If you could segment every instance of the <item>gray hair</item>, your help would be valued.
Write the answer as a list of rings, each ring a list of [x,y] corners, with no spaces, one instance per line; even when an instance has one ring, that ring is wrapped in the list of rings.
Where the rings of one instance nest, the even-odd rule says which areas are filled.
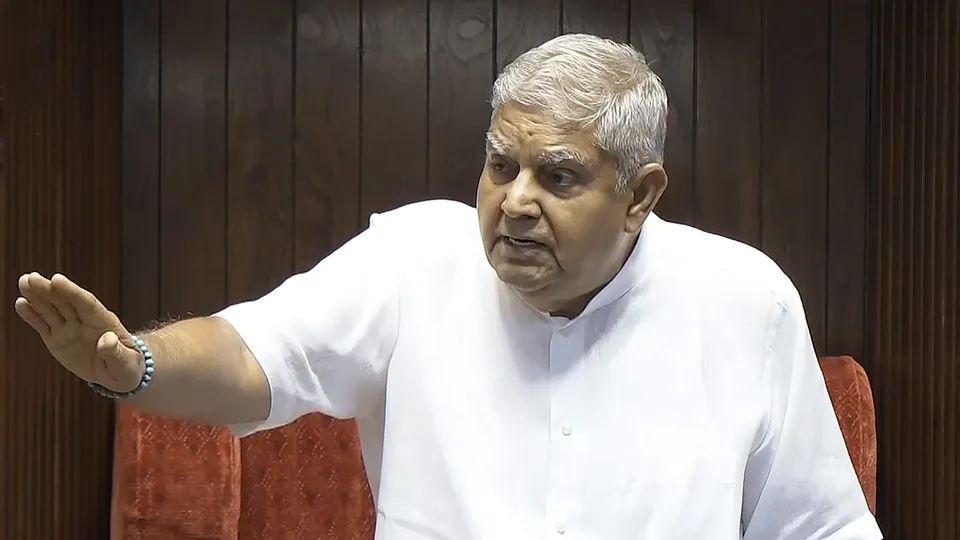
[[[594,128],[597,146],[617,160],[617,190],[622,191],[642,166],[651,162],[662,163],[667,126],[668,105],[666,92],[659,77],[649,68],[642,54],[630,46],[586,34],[565,34],[550,40],[524,53],[504,68],[493,85],[491,103],[494,117],[503,105],[511,102],[541,110],[566,127],[578,130]]]

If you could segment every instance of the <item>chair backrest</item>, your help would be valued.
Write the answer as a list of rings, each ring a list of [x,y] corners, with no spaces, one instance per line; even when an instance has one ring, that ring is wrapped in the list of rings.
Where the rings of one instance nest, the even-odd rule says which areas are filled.
[[[870,382],[862,366],[849,356],[821,357],[820,364],[847,447],[871,512],[876,512],[877,450],[877,439],[875,407]]]
[[[373,506],[362,464],[354,423],[313,414],[285,427],[238,440],[223,428],[202,427],[183,422],[161,419],[120,408],[117,415],[114,476],[112,540],[250,540],[262,538],[364,540],[372,538],[375,519]],[[875,507],[876,481],[876,439],[874,405],[869,382],[861,366],[850,357],[821,358],[820,364],[855,468],[872,511]]]

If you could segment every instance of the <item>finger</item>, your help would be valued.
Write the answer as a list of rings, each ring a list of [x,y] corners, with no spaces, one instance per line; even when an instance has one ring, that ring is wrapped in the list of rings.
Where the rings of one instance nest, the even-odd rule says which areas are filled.
[[[36,272],[21,276],[19,283],[21,295],[28,300],[33,309],[45,322],[52,329],[65,323],[62,315],[48,299],[52,294],[50,291],[50,282],[45,278]]]
[[[50,327],[34,309],[26,298],[20,297],[15,300],[15,311],[21,318],[44,338],[50,333]]]
[[[66,277],[61,274],[54,275],[51,284],[53,293],[62,304],[69,307],[80,318],[88,317],[102,314],[106,309],[94,295],[76,284]]]
[[[61,314],[67,322],[75,322],[79,320],[79,316],[74,305],[70,302],[69,295],[63,293],[64,286],[73,285],[71,281],[61,274],[57,273],[52,276],[50,280],[51,300]]]

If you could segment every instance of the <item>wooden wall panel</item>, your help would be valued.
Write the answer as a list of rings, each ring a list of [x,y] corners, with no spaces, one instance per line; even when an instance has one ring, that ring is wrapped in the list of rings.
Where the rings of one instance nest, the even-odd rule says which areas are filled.
[[[560,34],[563,19],[561,8],[562,0],[493,0],[496,13],[496,40],[495,44],[496,62],[495,69],[496,73],[525,51]],[[588,24],[581,20],[580,24]]]
[[[119,299],[120,269],[120,219],[118,204],[120,173],[120,3],[116,0],[73,1],[69,0],[18,1],[0,0],[0,307],[0,540],[106,538],[112,452],[112,406],[62,369],[49,357],[38,337],[12,312],[18,275],[28,271],[65,272],[115,305]]]
[[[192,314],[209,314],[226,302],[224,279],[226,265],[225,134],[226,43],[227,27],[224,1],[165,0],[158,11],[160,43],[159,66],[159,181],[157,189],[158,236],[140,235],[140,246],[124,246],[124,263],[136,264],[135,259],[143,252],[149,260],[158,260],[158,312],[152,316],[165,319]],[[124,291],[125,307],[139,304],[139,290]],[[137,201],[124,192],[124,207],[149,206],[153,201]],[[137,194],[139,178],[126,176],[123,187],[132,189],[130,195]],[[134,217],[123,228],[140,227],[140,218]],[[148,66],[152,58],[137,58],[138,62]]]
[[[135,1],[126,3],[123,9],[122,53],[122,141],[121,218],[123,225],[121,235],[122,270],[120,287],[121,301],[119,310],[128,326],[142,328],[160,316],[160,154],[161,35],[159,2]]]
[[[871,359],[864,355],[865,310],[867,165],[867,124],[869,101],[869,65],[864,59],[869,57],[869,19],[863,15],[869,12],[871,0],[830,1],[829,67],[828,176],[826,199],[827,222],[826,261],[825,351],[851,353],[869,368]]]
[[[697,0],[633,0],[630,4],[630,23],[629,34],[631,44],[643,53],[647,61],[661,78],[667,92],[669,105],[667,138],[664,158],[669,170],[669,186],[657,207],[658,214],[668,219],[688,223],[694,223],[696,199],[695,181],[698,104],[697,91],[697,44],[701,33],[695,32]]]
[[[630,38],[631,8],[631,0],[563,0],[561,15],[561,33],[589,33],[620,42],[629,42]]]
[[[878,70],[875,90],[873,162],[874,188],[871,209],[872,244],[870,266],[875,287],[871,304],[873,374],[882,437],[879,455],[878,511],[889,538],[960,539],[960,479],[958,466],[960,443],[960,385],[958,336],[960,332],[960,233],[957,229],[960,211],[960,99],[960,6],[953,0],[921,2],[883,0],[878,3],[875,60]]]
[[[227,141],[226,228],[227,258],[226,277],[228,302],[237,302],[265,294],[282,282],[293,270],[294,239],[293,228],[294,201],[293,162],[293,74],[292,1],[264,2],[260,0],[230,0],[227,4]],[[202,207],[194,207],[192,211],[202,211]]]
[[[296,271],[305,271],[360,230],[360,104],[361,100],[360,35],[359,3],[300,0],[296,4],[295,52],[294,61],[294,220],[295,224],[294,265]]]
[[[761,0],[697,0],[695,15],[695,78],[688,84],[695,91],[694,180],[694,205],[692,222],[708,230],[760,247],[762,218],[761,145],[763,124],[761,102],[763,86],[763,16]]]
[[[363,0],[361,18],[361,137],[361,225],[364,229],[371,213],[384,211],[428,197],[428,102],[428,39],[429,17],[427,0],[408,0],[401,2],[382,0]]]
[[[429,112],[427,157],[428,161],[428,197],[467,200],[475,198],[478,178],[483,167],[485,154],[482,139],[489,123],[489,109],[488,98],[493,80],[494,52],[494,31],[493,4],[488,0],[470,0],[458,2],[434,2],[430,6],[428,96]]]
[[[764,28],[761,145],[761,247],[788,272],[801,292],[810,330],[815,343],[824,346],[825,325],[828,209],[829,93],[830,4],[828,0],[810,0],[806,2],[773,2],[766,5]]]

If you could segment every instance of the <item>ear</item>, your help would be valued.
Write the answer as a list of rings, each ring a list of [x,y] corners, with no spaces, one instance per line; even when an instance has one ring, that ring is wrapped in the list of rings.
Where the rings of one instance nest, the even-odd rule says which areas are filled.
[[[668,177],[661,163],[649,163],[641,168],[630,183],[627,195],[633,198],[628,208],[624,231],[631,234],[637,234],[646,218],[654,208],[668,185]]]

